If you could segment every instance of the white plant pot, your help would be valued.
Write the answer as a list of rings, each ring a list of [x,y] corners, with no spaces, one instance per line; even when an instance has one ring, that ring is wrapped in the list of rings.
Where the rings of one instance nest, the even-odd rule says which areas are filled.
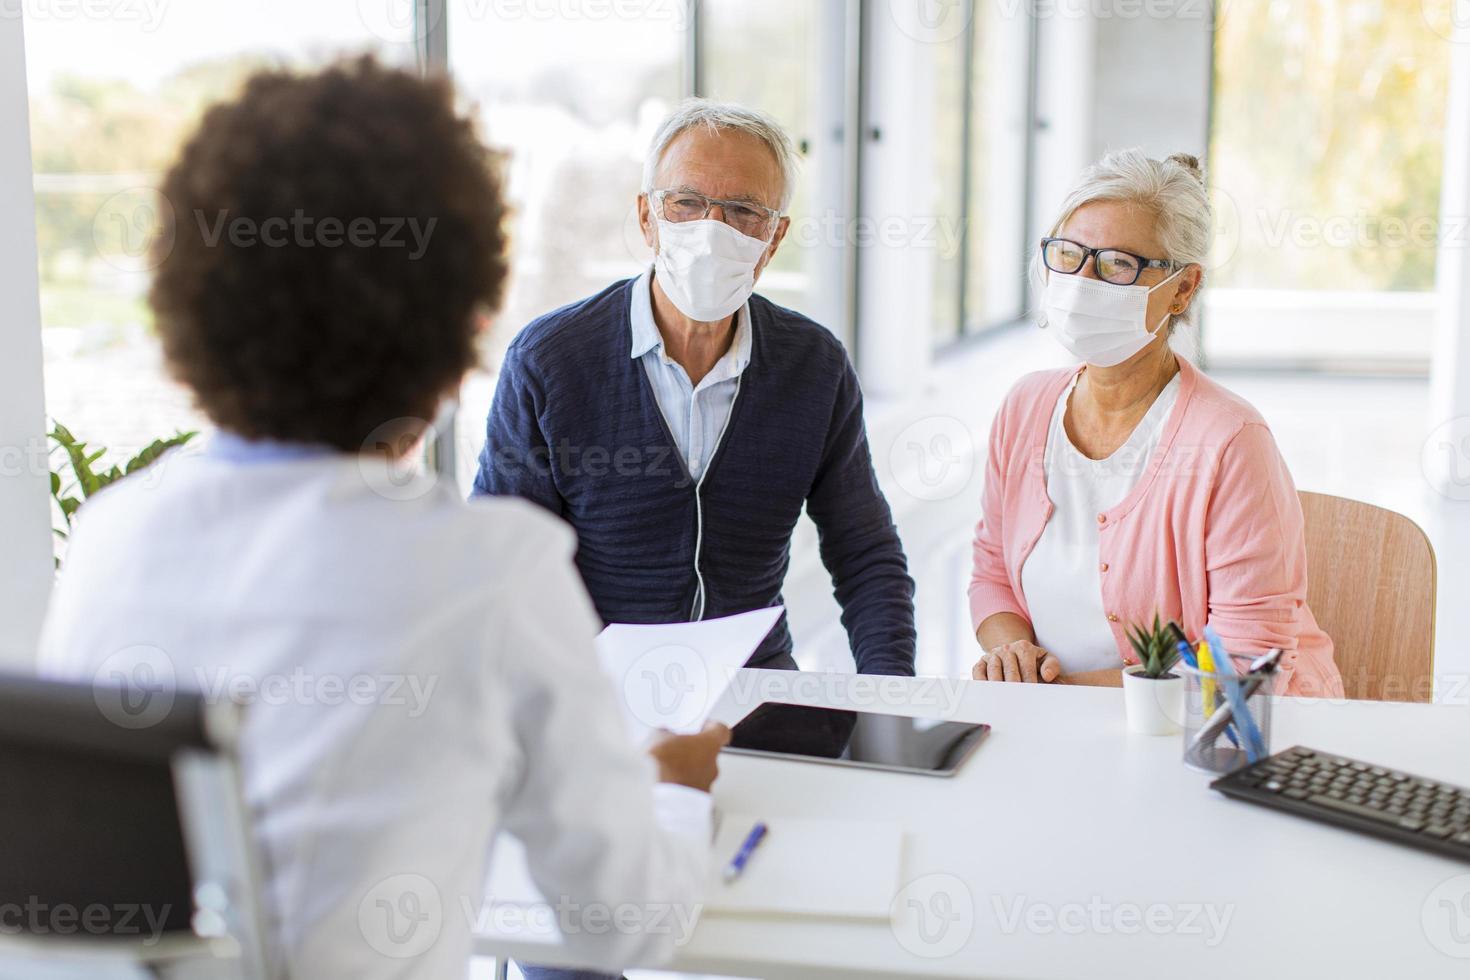
[[[1183,677],[1172,674],[1156,679],[1144,677],[1142,665],[1133,665],[1124,669],[1122,678],[1128,729],[1133,732],[1148,735],[1168,735],[1178,733],[1182,728],[1184,713],[1184,688]]]

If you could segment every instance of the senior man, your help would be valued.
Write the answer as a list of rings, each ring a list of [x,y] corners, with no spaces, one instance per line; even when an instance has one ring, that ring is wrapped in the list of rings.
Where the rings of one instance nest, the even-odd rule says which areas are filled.
[[[579,534],[577,563],[600,616],[607,622],[666,623],[717,617],[777,605],[789,563],[791,535],[804,505],[815,523],[858,671],[911,676],[914,662],[913,585],[891,514],[873,471],[857,377],[841,343],[824,327],[752,292],[788,230],[796,155],[788,136],[766,114],[746,108],[696,99],[683,102],[659,128],[646,159],[638,208],[640,228],[657,258],[647,272],[538,318],[522,330],[507,352],[490,415],[474,493],[524,496],[567,520]],[[750,666],[796,668],[784,616],[750,660]]]

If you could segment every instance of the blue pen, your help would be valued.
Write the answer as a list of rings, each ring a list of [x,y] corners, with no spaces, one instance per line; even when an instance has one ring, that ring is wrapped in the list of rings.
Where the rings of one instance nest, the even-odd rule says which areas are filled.
[[[1218,649],[1222,655],[1218,660],[1214,661],[1215,673],[1227,677],[1234,677],[1233,662],[1221,639],[1212,627],[1206,626],[1203,632],[1205,640],[1213,650]],[[1224,732],[1233,746],[1240,749],[1241,743],[1237,733],[1237,723],[1232,719],[1227,722]],[[1229,697],[1230,693],[1229,687],[1222,682],[1216,696],[1217,706],[1229,703],[1233,711],[1235,704]]]
[[[1219,666],[1221,673],[1231,678],[1224,686],[1232,709],[1234,725],[1239,726],[1245,738],[1248,760],[1252,763],[1259,761],[1265,754],[1264,738],[1251,713],[1236,670],[1227,652],[1221,659]],[[1206,637],[1211,638],[1212,646],[1220,642],[1213,629],[1206,627]],[[1232,736],[1232,741],[1239,747],[1239,741]]]
[[[747,836],[734,856],[723,871],[723,878],[726,883],[733,882],[742,874],[749,860],[757,847],[768,833],[768,826],[763,822],[757,822]]]
[[[1177,638],[1176,643],[1178,653],[1181,660],[1190,668],[1196,670],[1200,670],[1198,659],[1193,648],[1189,643],[1181,628],[1175,623],[1171,622],[1170,626]],[[1223,651],[1223,645],[1219,643],[1219,637],[1210,629],[1207,633],[1207,642]],[[1233,724],[1227,723],[1225,730],[1227,737],[1238,747],[1239,743],[1235,733]],[[1217,694],[1217,701],[1225,700]],[[1208,639],[1213,636],[1213,640]]]
[[[1168,628],[1176,638],[1176,646],[1179,657],[1187,666],[1193,669],[1198,669],[1198,663],[1194,651],[1182,629],[1176,622],[1170,621]]]

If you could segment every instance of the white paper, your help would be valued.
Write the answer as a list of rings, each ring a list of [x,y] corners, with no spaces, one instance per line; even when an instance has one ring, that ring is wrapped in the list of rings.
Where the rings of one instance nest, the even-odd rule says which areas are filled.
[[[760,914],[887,919],[900,882],[903,838],[902,826],[894,822],[783,818],[764,818],[769,829],[735,882],[725,883],[722,872],[757,821],[753,815],[725,814],[717,832],[705,907],[707,914]]]
[[[783,607],[777,606],[736,615],[690,623],[650,625],[611,624],[598,636],[596,646],[602,669],[613,680],[622,704],[630,735],[640,744],[657,728],[685,735],[699,731],[730,683],[736,670],[745,665],[782,615]]]

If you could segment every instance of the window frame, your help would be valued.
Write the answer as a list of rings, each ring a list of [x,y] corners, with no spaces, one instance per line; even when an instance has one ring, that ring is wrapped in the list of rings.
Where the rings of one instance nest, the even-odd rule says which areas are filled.
[[[976,63],[976,5],[983,0],[968,0],[968,16],[964,35],[963,84],[963,146],[961,177],[961,213],[964,217],[959,244],[961,279],[957,298],[959,331],[957,335],[934,345],[934,357],[947,358],[1002,330],[1014,329],[1026,323],[1027,288],[1020,289],[1018,308],[991,321],[974,319],[969,304],[971,235],[970,214],[975,192],[972,174],[975,105],[973,92]],[[1040,30],[1037,17],[1028,18],[1024,71],[1026,99],[1024,114],[1025,136],[1022,166],[1024,175],[1022,215],[1016,245],[1017,274],[1024,281],[1028,273],[1032,248],[1036,181],[1036,136],[1038,128],[1038,76]]]

